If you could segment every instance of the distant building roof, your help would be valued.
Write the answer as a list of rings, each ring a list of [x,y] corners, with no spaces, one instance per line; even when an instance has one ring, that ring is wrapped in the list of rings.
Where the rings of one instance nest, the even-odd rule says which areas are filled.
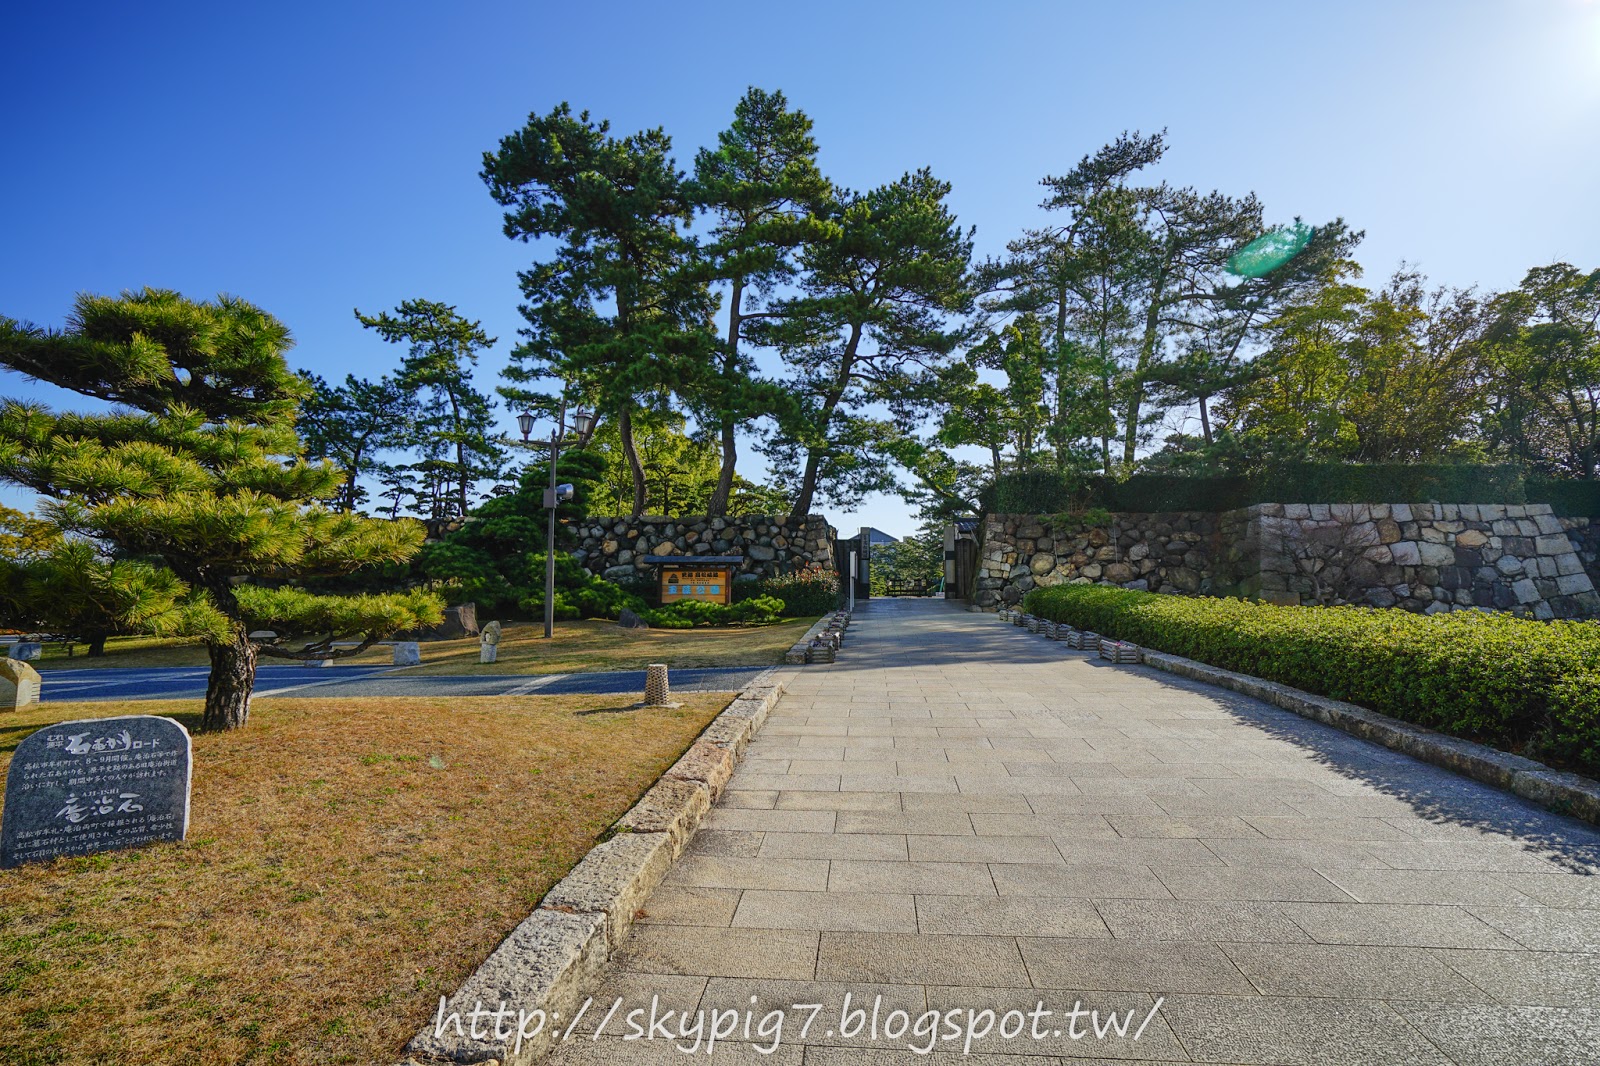
[[[876,527],[867,527],[868,541],[869,545],[883,545],[899,543],[900,539],[875,528]]]

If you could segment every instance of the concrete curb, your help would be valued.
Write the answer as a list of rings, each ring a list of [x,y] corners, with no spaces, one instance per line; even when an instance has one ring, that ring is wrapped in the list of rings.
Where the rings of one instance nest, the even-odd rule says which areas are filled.
[[[1558,771],[1536,761],[1410,723],[1353,704],[1313,694],[1282,684],[1141,647],[1143,664],[1162,671],[1226,688],[1516,795],[1555,812],[1600,826],[1600,782],[1572,773]],[[998,612],[1003,620],[1018,612]]]
[[[755,677],[689,748],[614,826],[611,834],[595,846],[455,992],[407,1046],[403,1066],[443,1063],[494,1063],[500,1066],[527,1066],[543,1058],[600,980],[608,961],[621,944],[639,908],[687,846],[704,817],[726,785],[737,762],[795,673],[774,668]],[[536,1036],[518,1039],[519,1018],[529,1019],[542,1011],[543,1028]],[[503,1005],[509,1008],[497,1036],[494,1012]],[[481,1006],[476,1038],[469,1012]],[[459,1014],[459,1026],[447,1020]]]

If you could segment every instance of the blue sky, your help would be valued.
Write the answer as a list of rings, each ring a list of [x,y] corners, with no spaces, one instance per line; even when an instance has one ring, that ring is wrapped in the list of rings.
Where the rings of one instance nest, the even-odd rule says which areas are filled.
[[[954,184],[953,204],[986,255],[1039,218],[1037,179],[1063,170],[1124,129],[1168,129],[1172,148],[1160,175],[1174,182],[1262,196],[1270,219],[1343,217],[1368,235],[1358,255],[1374,283],[1406,259],[1445,284],[1511,287],[1528,267],[1560,259],[1600,266],[1600,4],[1596,0],[1025,3],[586,4],[516,3],[421,4],[395,0],[382,4],[8,4],[0,22],[8,53],[0,96],[0,314],[58,325],[74,293],[162,285],[199,298],[227,290],[253,300],[289,323],[300,342],[290,361],[329,375],[384,373],[399,354],[357,326],[351,308],[372,312],[418,295],[453,302],[500,338],[479,379],[489,387],[520,325],[516,273],[533,251],[500,235],[499,213],[477,176],[481,154],[535,112],[566,99],[625,130],[663,125],[683,166],[716,135],[747,85],[781,89],[815,120],[824,170],[839,183],[864,188],[925,164]],[[904,533],[914,526],[906,506],[889,497],[832,520]],[[0,393],[46,395],[47,390],[4,375]]]

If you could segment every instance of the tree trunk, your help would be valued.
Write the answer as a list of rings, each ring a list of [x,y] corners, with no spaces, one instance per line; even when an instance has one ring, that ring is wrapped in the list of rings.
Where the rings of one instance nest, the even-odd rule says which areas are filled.
[[[804,518],[810,511],[817,483],[822,451],[826,444],[820,447],[808,449],[807,458],[801,485],[791,512],[791,518]]]
[[[87,656],[92,657],[103,657],[105,653],[105,646],[107,639],[107,635],[103,633],[88,634],[87,643]]]
[[[706,510],[707,517],[713,518],[726,516],[730,501],[737,458],[736,425],[731,421],[723,423],[721,429],[722,451],[718,481],[708,502]]]
[[[1208,397],[1203,395],[1199,397],[1199,413],[1203,434],[1203,439],[1207,447],[1213,443],[1213,439],[1208,410]]]
[[[706,510],[707,517],[725,517],[730,500],[737,458],[736,418],[725,414],[721,426],[722,455],[717,484],[708,502]],[[724,380],[730,380],[737,369],[737,357],[740,334],[742,293],[744,285],[742,278],[734,278],[732,282],[728,332],[726,341],[727,347],[723,370]]]
[[[645,513],[647,506],[646,486],[644,470],[640,460],[634,438],[630,413],[625,409],[620,415],[618,425],[621,442],[629,468],[632,483],[633,499],[631,518],[638,518]]]
[[[246,724],[257,665],[257,648],[240,629],[231,642],[209,644],[208,649],[211,663],[202,724],[203,731],[210,732],[239,728]]]

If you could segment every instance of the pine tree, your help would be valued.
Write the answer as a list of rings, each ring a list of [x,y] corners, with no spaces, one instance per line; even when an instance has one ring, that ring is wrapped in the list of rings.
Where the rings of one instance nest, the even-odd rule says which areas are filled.
[[[404,390],[387,375],[376,382],[347,375],[343,384],[331,384],[316,374],[302,372],[311,389],[301,407],[298,425],[308,459],[329,459],[347,474],[334,503],[340,511],[355,511],[369,496],[358,480],[364,475],[384,476],[389,467],[376,457],[383,451],[404,444],[411,421],[410,404]]]
[[[780,314],[774,306],[759,302],[795,273],[794,250],[836,231],[820,217],[833,191],[816,164],[817,147],[811,135],[811,120],[801,112],[789,110],[784,94],[751,88],[736,106],[733,124],[718,135],[718,147],[698,152],[690,191],[698,206],[710,212],[716,223],[702,252],[708,275],[729,285],[727,324],[719,358],[693,396],[698,413],[720,435],[721,461],[718,482],[705,508],[709,517],[725,516],[734,486],[738,428],[759,417],[778,413],[788,393],[773,383],[761,379],[743,343],[748,324]]]
[[[426,592],[348,597],[315,596],[290,586],[268,587],[253,582],[285,583],[301,576],[345,573],[376,563],[405,561],[418,549],[424,532],[418,525],[334,513],[326,507],[344,478],[335,466],[305,461],[292,422],[307,385],[284,361],[292,336],[275,318],[235,296],[197,303],[170,291],[147,289],[114,297],[80,295],[64,330],[48,330],[0,318],[0,363],[65,389],[120,405],[107,413],[56,413],[41,405],[8,399],[0,403],[0,478],[42,494],[44,515],[65,531],[170,570],[189,590],[173,632],[204,638],[212,661],[202,725],[210,731],[245,725],[258,654],[302,660],[353,654],[395,630],[437,622],[442,604]],[[265,644],[248,637],[259,626],[319,635],[302,649]],[[359,635],[359,648],[335,649],[336,638]]]
[[[692,220],[695,206],[670,155],[670,140],[660,128],[620,138],[610,135],[609,126],[562,104],[547,115],[532,115],[522,129],[502,139],[497,153],[485,153],[482,177],[505,211],[503,232],[514,239],[557,238],[555,255],[521,273],[527,340],[513,352],[508,378],[520,384],[551,377],[595,402],[599,415],[615,419],[634,486],[631,514],[642,514],[646,506],[645,475],[633,437],[633,418],[642,405],[665,393],[690,393],[714,360],[718,344],[709,327],[715,303],[697,266],[694,242],[683,230]]]
[[[755,336],[779,349],[794,373],[788,384],[802,412],[766,446],[779,473],[804,454],[795,467],[794,516],[808,514],[821,484],[833,491],[861,492],[879,487],[889,476],[878,440],[888,427],[858,411],[862,403],[895,399],[905,391],[907,372],[940,364],[961,339],[952,320],[970,310],[972,298],[967,281],[973,234],[962,231],[945,202],[951,188],[925,169],[864,193],[843,192],[827,214],[837,230],[829,238],[807,246],[800,252],[799,294],[776,302],[778,316],[756,323]]]
[[[434,300],[405,300],[394,312],[368,316],[356,311],[357,320],[390,342],[410,345],[394,386],[398,394],[409,399],[412,421],[398,440],[422,451],[424,458],[422,466],[437,489],[433,494],[433,518],[464,516],[470,510],[472,489],[479,481],[499,476],[506,453],[496,440],[493,399],[473,387],[471,375],[480,351],[495,344],[479,323],[462,317],[454,307]]]

